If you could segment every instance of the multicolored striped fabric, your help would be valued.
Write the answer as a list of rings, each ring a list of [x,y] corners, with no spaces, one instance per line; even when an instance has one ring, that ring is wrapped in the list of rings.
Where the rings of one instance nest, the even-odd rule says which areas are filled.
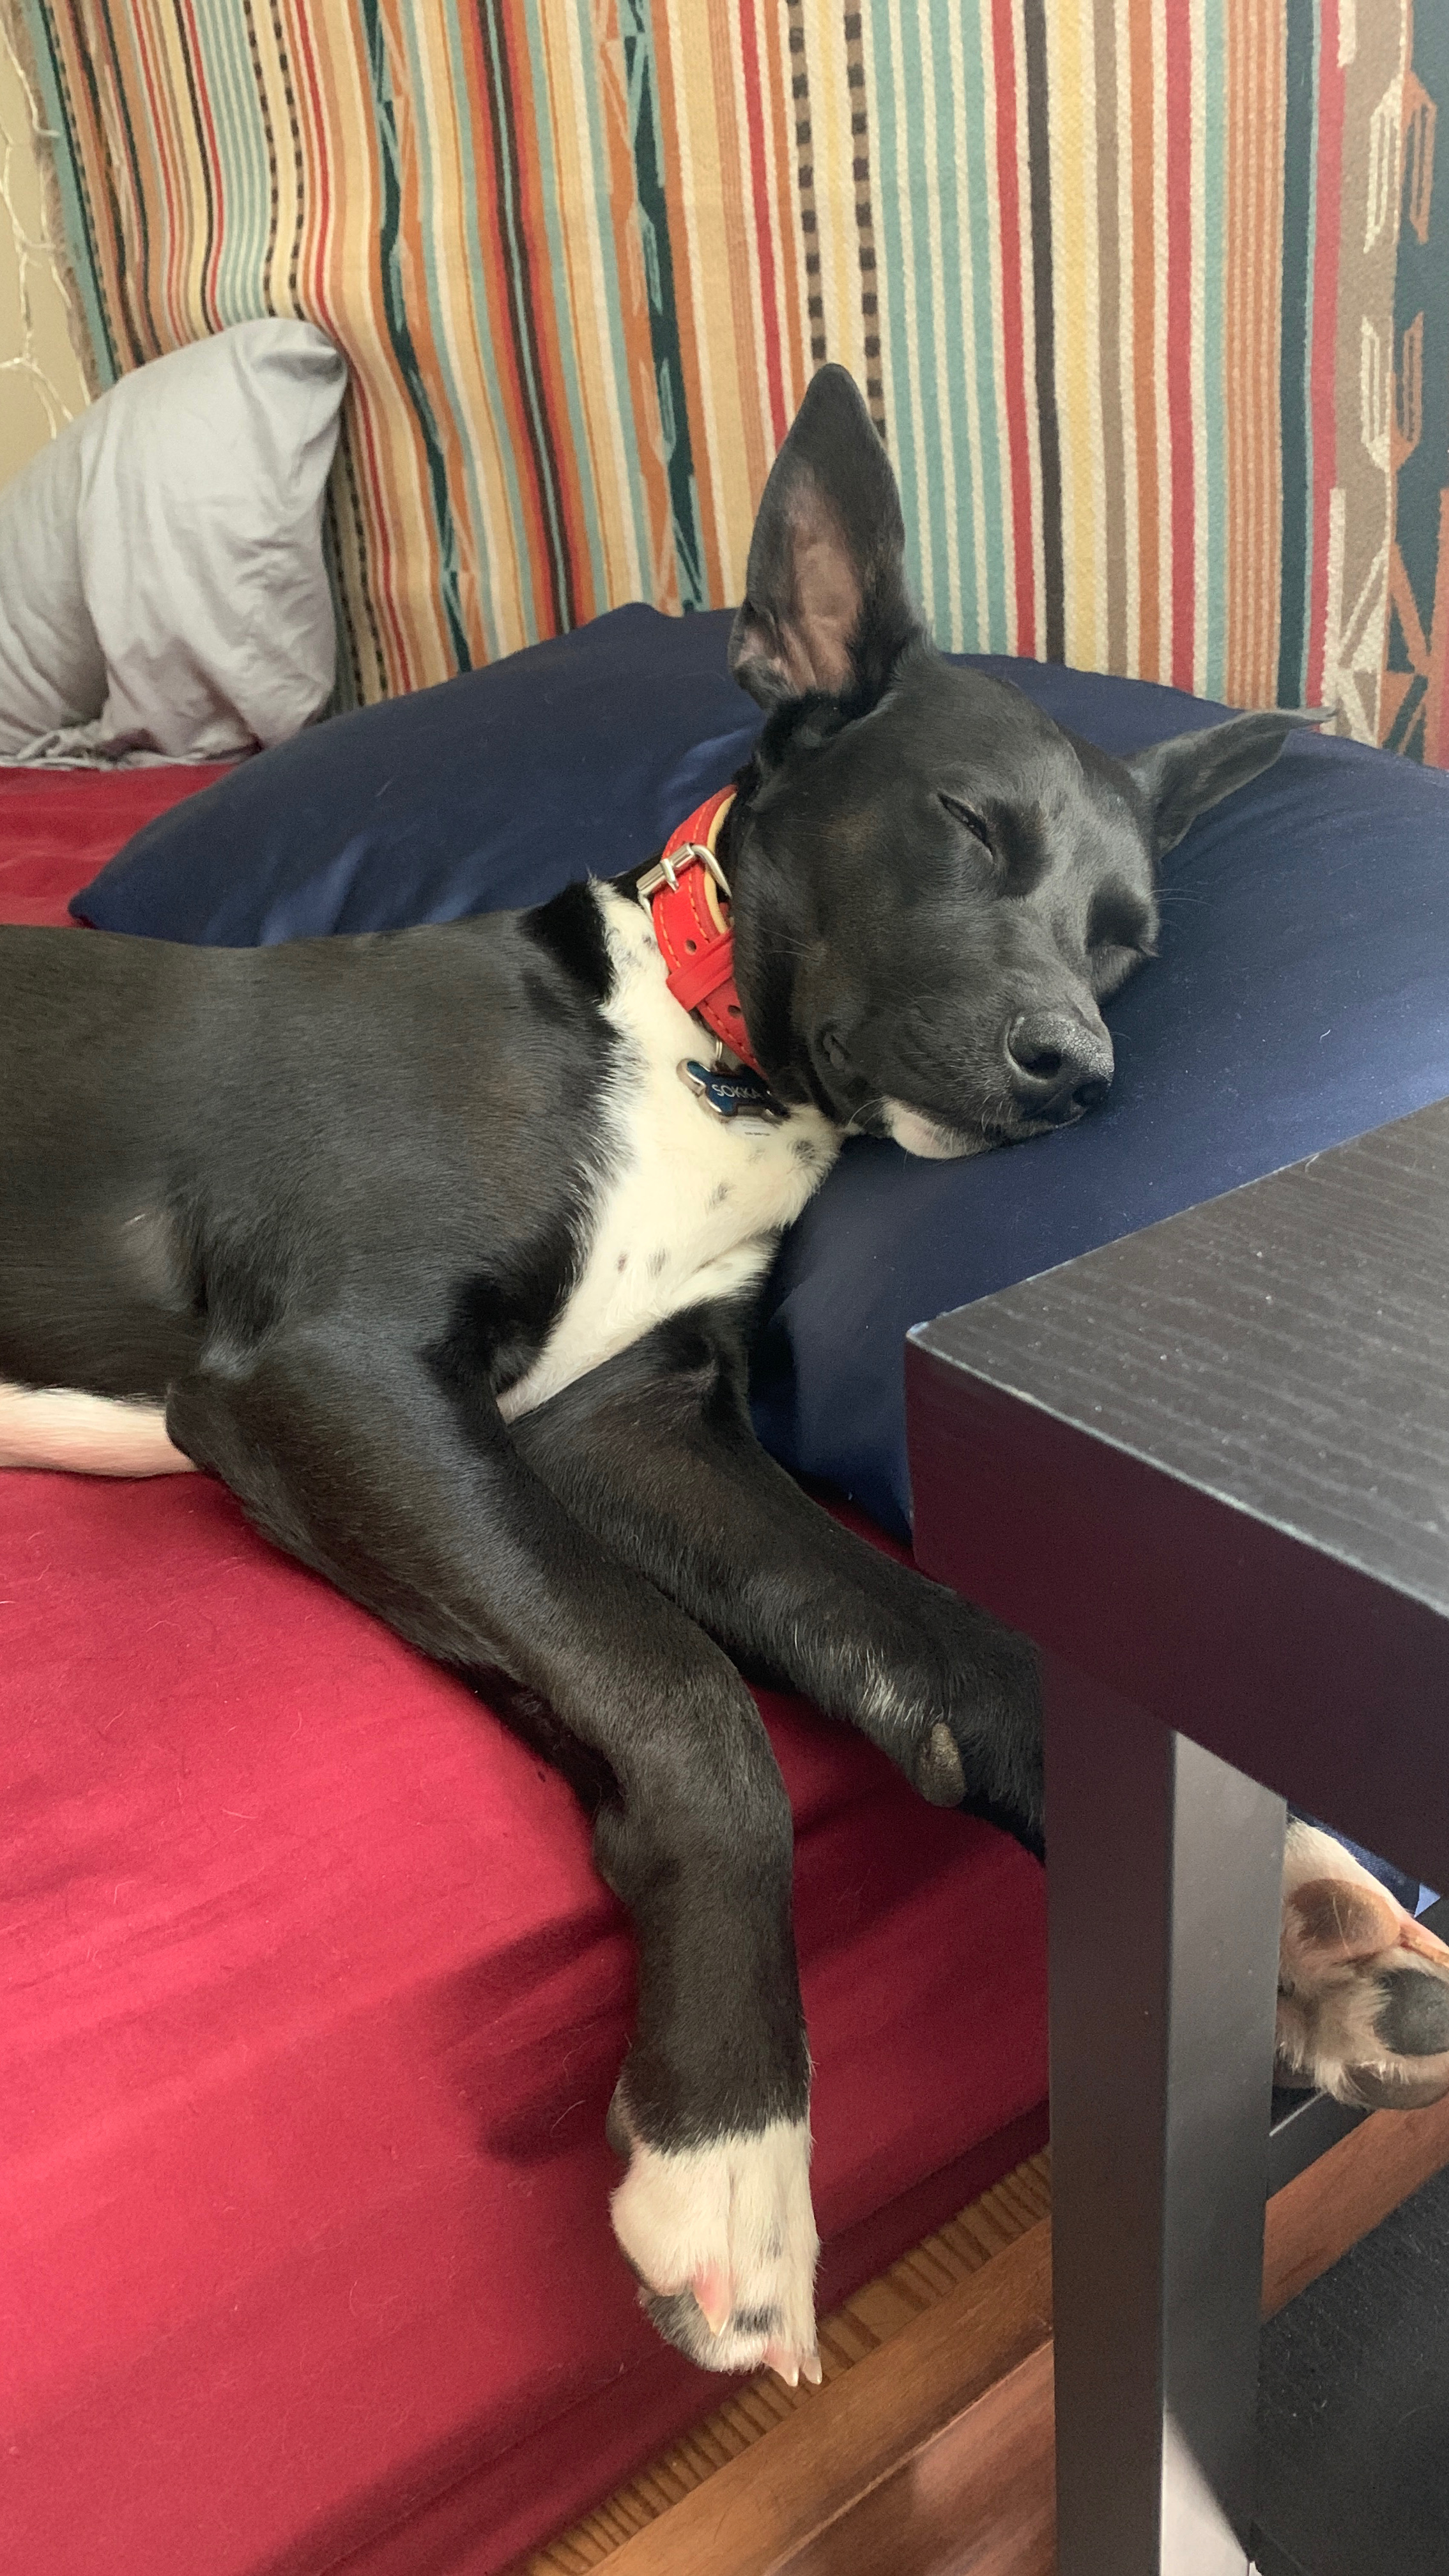
[[[353,694],[364,699],[423,684],[636,597],[684,610],[738,597],[757,493],[811,369],[828,356],[858,374],[899,468],[919,587],[941,641],[1162,679],[1238,703],[1337,703],[1347,730],[1449,761],[1449,216],[1433,182],[1436,101],[1449,93],[1449,10],[1431,0],[613,0],[52,0],[16,0],[33,46],[98,382],[200,333],[267,311],[306,316],[334,335],[353,369],[329,525]]]

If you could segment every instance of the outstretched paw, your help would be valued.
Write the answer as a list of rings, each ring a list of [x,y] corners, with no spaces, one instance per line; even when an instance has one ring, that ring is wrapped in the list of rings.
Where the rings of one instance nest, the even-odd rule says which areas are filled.
[[[814,2312],[814,2280],[818,2249],[808,2178],[810,2145],[808,2121],[778,2120],[755,2132],[732,2132],[682,2150],[655,2147],[635,2137],[619,2095],[609,2118],[611,2142],[629,2157],[629,2172],[611,2197],[614,2234],[641,2283],[640,2300],[661,2334],[700,2366],[719,2371],[775,2370],[789,2385],[821,2379]]]
[[[1280,2082],[1322,2088],[1344,2103],[1367,2108],[1420,2108],[1449,2093],[1449,1949],[1406,1911],[1336,1839],[1312,1825],[1292,1823],[1286,1844],[1277,2025],[1277,2071]]]
[[[1042,1725],[1039,1669],[1035,1650],[1027,1639],[949,1595],[947,1712],[918,1734],[912,1775],[921,1794],[936,1805],[966,1805],[1012,1833],[1040,1857],[1043,1849]]]

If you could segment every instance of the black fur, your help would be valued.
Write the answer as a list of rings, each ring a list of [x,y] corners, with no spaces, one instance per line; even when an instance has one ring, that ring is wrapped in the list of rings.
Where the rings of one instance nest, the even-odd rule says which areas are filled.
[[[522,926],[529,936],[545,948],[572,983],[597,1004],[607,1000],[612,986],[612,972],[600,913],[585,883],[567,887],[554,899],[522,916]],[[548,989],[548,1015],[568,1019],[573,995]]]
[[[641,1945],[637,2034],[619,2097],[624,2130],[675,2146],[803,2112],[809,2075],[790,1925],[790,1809],[740,1665],[776,1675],[873,1737],[929,1798],[987,1812],[1039,1851],[1042,1823],[1036,1675],[1023,1642],[840,1530],[760,1452],[745,1407],[749,1310],[735,1301],[679,1314],[512,1426],[498,1404],[543,1346],[576,1278],[603,1174],[597,1105],[613,1064],[609,958],[593,894],[576,887],[531,914],[238,953],[45,930],[0,930],[0,1378],[162,1401],[173,1441],[228,1483],[263,1530],[419,1646],[497,1695],[590,1800],[600,1869],[633,1910]],[[1099,1004],[1153,947],[1153,860],[1197,810],[1271,760],[1295,718],[1257,716],[1119,764],[1062,732],[1017,692],[937,657],[907,593],[895,482],[854,386],[829,368],[817,376],[765,493],[731,651],[739,678],[772,711],[727,831],[739,985],[755,1046],[780,1093],[882,1133],[903,1106],[965,1144],[1007,1141],[1081,1114],[1111,1076]]]

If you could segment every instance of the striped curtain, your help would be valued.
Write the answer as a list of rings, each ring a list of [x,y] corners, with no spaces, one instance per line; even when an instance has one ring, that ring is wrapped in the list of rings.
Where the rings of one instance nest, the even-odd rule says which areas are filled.
[[[97,383],[195,336],[265,312],[305,315],[335,337],[353,372],[328,521],[351,694],[364,700],[427,683],[636,597],[681,611],[738,597],[758,490],[813,366],[837,358],[862,382],[899,471],[918,586],[940,641],[1154,678],[1239,703],[1336,703],[1344,730],[1449,761],[1449,219],[1433,186],[1436,103],[1449,92],[1446,0],[649,0],[15,0],[34,53]]]

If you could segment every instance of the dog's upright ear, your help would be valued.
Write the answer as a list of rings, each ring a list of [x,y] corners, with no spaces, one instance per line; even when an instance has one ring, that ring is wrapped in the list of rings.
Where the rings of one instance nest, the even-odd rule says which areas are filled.
[[[903,518],[893,471],[858,389],[846,369],[827,364],[814,377],[768,479],[752,536],[745,599],[736,614],[730,642],[730,667],[737,681],[767,710],[810,691],[881,693],[902,648],[925,631],[905,579]]]
[[[1329,721],[1334,710],[1277,710],[1245,712],[1209,728],[1172,737],[1133,755],[1124,764],[1145,797],[1151,820],[1155,855],[1162,856],[1179,842],[1197,816],[1272,765],[1291,731]]]

